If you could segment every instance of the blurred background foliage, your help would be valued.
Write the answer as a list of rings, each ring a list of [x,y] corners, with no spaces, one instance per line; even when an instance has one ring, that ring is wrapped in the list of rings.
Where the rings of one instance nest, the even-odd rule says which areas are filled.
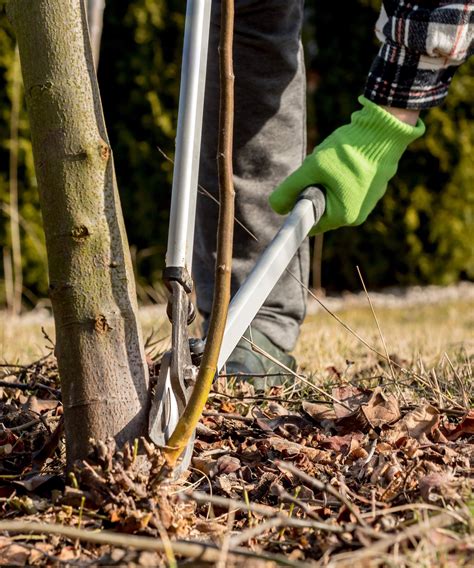
[[[355,265],[361,267],[371,288],[396,284],[446,284],[474,276],[473,244],[474,240],[474,162],[472,158],[474,148],[473,105],[474,82],[472,58],[458,70],[444,106],[422,113],[427,129],[425,136],[411,145],[401,161],[397,176],[391,181],[387,195],[362,227],[344,229],[325,235],[322,286],[360,287]],[[315,1],[309,17],[312,39],[307,42],[310,48],[310,76],[315,75],[310,111],[310,139],[314,142],[321,140],[340,124],[348,121],[351,113],[355,108],[357,95],[361,92],[370,63],[378,45],[372,31],[381,2],[372,0],[361,0],[344,4],[344,11],[328,10],[326,2]]]
[[[474,138],[472,94],[474,90],[473,61],[462,67],[455,78],[447,102],[442,106],[424,114],[428,133],[409,148],[384,200],[362,227],[342,230],[326,235],[324,243],[322,285],[328,289],[360,288],[355,266],[360,265],[370,288],[399,284],[445,284],[474,276],[473,244],[474,164],[472,159]],[[112,144],[126,224],[137,274],[139,292],[142,300],[156,299],[165,253],[172,166],[159,150],[172,158],[177,114],[184,7],[183,0],[133,0],[129,2],[112,2],[106,4],[99,70],[99,78],[105,115]],[[348,119],[364,86],[365,77],[377,47],[373,32],[380,2],[376,0],[360,0],[344,4],[344,9],[332,9],[322,0],[308,1],[304,41],[306,46],[308,73],[309,139],[311,147]],[[46,260],[27,119],[22,98],[18,132],[19,163],[18,168],[19,212],[22,252],[24,304],[30,306],[47,294]],[[15,40],[3,9],[0,4],[0,243],[4,252],[0,262],[0,305],[5,304],[5,275],[8,271],[10,247],[9,168],[11,141],[11,112],[15,81]]]

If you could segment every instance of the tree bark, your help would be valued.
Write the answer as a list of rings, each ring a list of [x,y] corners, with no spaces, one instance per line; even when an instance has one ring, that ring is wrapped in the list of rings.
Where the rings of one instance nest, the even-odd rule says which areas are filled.
[[[84,0],[61,2],[54,0],[10,0],[8,10],[18,41],[47,248],[49,268],[50,292],[56,328],[56,352],[61,380],[65,419],[66,446],[69,464],[88,453],[90,438],[103,439],[113,435],[119,445],[145,433],[148,408],[148,374],[137,314],[135,286],[116,182],[112,155],[104,120],[89,38]]]

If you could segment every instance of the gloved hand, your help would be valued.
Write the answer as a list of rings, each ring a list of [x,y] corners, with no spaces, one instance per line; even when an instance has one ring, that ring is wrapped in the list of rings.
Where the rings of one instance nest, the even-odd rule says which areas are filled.
[[[396,172],[399,160],[409,143],[423,135],[425,127],[420,118],[415,127],[399,120],[381,107],[362,96],[358,100],[363,105],[362,109],[352,113],[351,123],[336,130],[328,137],[308,156],[300,167],[277,187],[270,196],[269,201],[272,208],[279,214],[286,214],[291,210],[302,190],[311,185],[323,185],[326,191],[326,210],[320,221],[315,225],[310,234],[317,234],[348,225],[355,226],[364,222],[386,190],[388,182]]]

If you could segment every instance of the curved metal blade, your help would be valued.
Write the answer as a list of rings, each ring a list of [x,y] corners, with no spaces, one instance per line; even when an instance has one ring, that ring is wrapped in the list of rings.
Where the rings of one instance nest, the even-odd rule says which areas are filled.
[[[176,426],[183,411],[189,395],[190,389],[186,389],[184,385],[180,385],[182,389],[178,396],[175,391],[177,380],[173,389],[173,382],[171,376],[171,350],[164,354],[161,365],[154,398],[152,402],[149,418],[149,437],[158,447],[162,447],[166,446]],[[178,477],[187,470],[191,462],[195,437],[194,434],[183,452],[180,462],[174,471],[175,477]]]
[[[168,440],[177,424],[179,419],[179,411],[178,402],[174,394],[171,383],[170,368],[171,352],[166,352],[162,360],[154,398],[152,402],[149,418],[149,435],[152,441],[157,445],[162,447],[166,445]]]

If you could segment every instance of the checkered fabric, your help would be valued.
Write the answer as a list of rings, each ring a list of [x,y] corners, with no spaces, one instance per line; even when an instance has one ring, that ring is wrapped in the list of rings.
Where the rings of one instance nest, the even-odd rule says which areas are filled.
[[[384,0],[376,26],[376,34],[383,44],[371,67],[366,85],[365,96],[377,104],[402,108],[421,109],[439,105],[446,96],[451,81],[458,66],[474,52],[474,1],[456,2],[421,0],[417,2],[389,0]]]

